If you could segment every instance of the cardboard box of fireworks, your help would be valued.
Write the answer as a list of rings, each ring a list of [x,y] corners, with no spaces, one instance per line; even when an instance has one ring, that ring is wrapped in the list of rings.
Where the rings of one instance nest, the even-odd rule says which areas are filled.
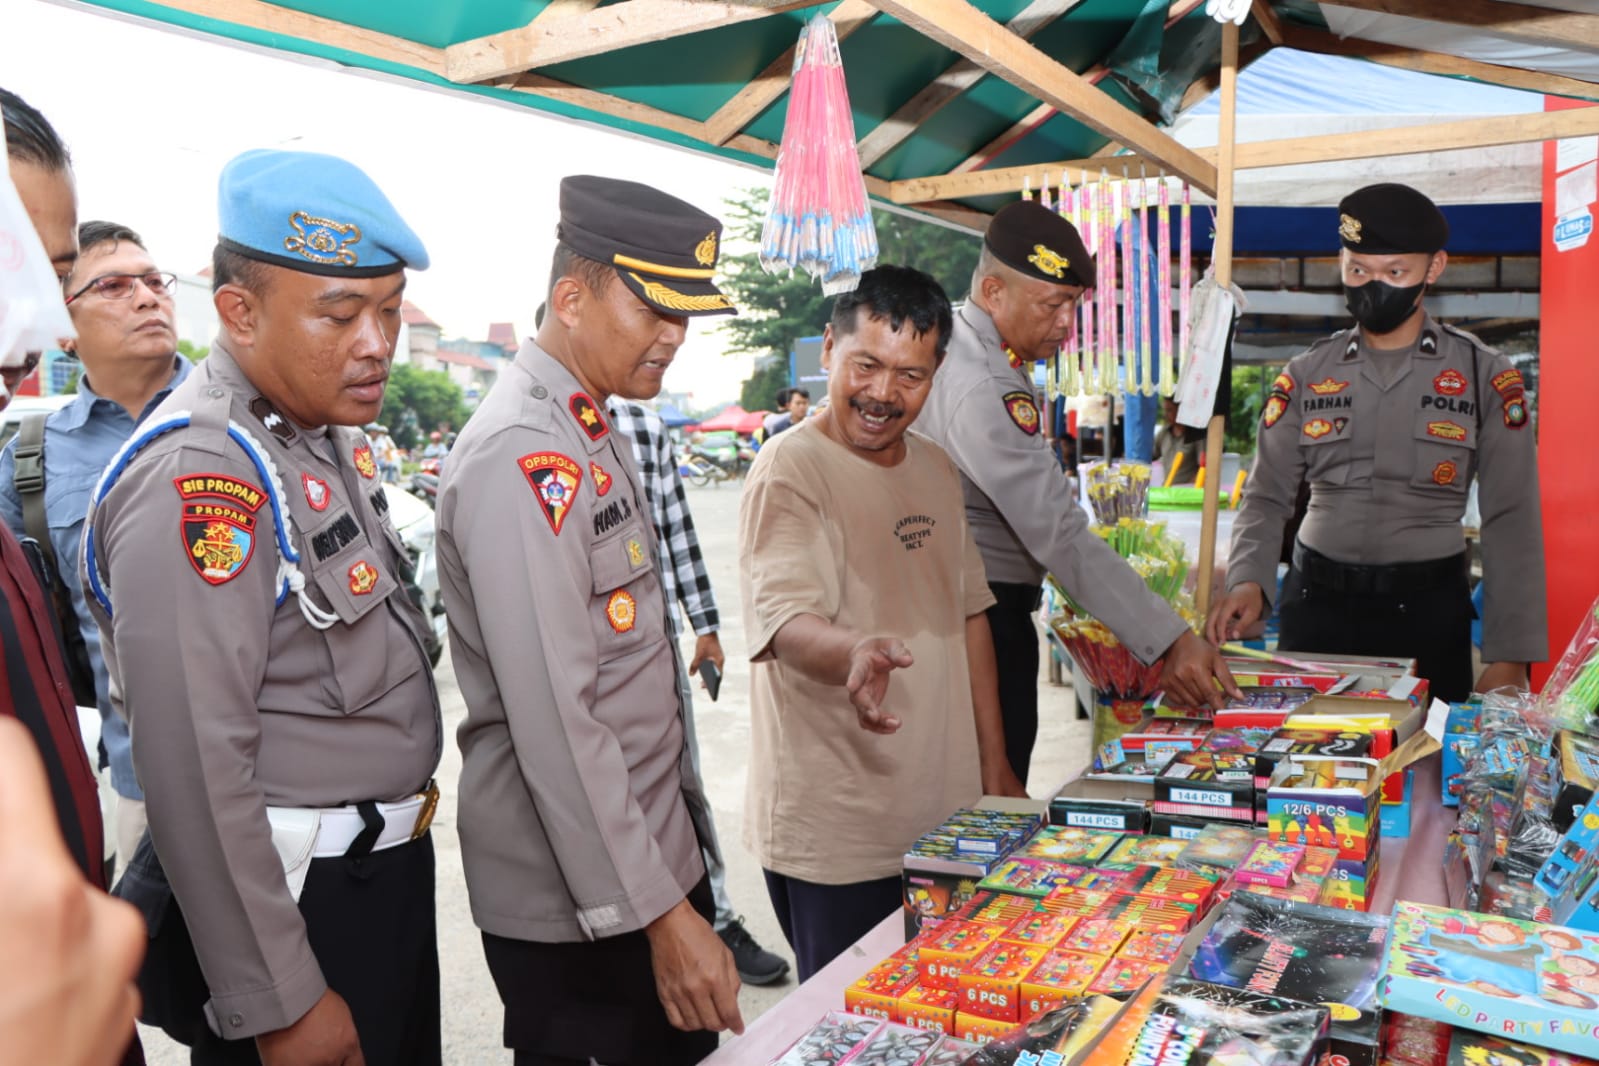
[[[1382,759],[1421,731],[1426,721],[1426,709],[1404,699],[1368,696],[1330,695],[1314,697],[1296,710],[1289,720],[1290,724],[1320,725],[1329,724],[1372,734],[1370,756]],[[1403,801],[1404,784],[1403,775],[1395,772],[1383,780],[1382,797],[1384,802],[1397,804]]]
[[[1384,780],[1397,775],[1402,782],[1405,768],[1441,748],[1437,740],[1419,728],[1381,759],[1352,759],[1312,755],[1291,755],[1276,765],[1266,791],[1269,838],[1291,845],[1312,845],[1337,849],[1337,862],[1328,879],[1339,887],[1323,902],[1353,910],[1365,910],[1374,893],[1379,875],[1381,822],[1380,813]]]
[[[912,939],[926,922],[939,920],[959,909],[976,894],[978,884],[998,867],[1048,819],[1048,805],[1041,801],[985,796],[976,807],[955,812],[944,823],[919,838],[906,853],[902,865],[902,891],[906,939]]]

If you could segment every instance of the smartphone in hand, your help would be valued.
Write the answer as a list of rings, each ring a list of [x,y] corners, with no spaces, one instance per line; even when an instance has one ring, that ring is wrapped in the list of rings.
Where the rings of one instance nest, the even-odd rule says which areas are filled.
[[[705,685],[711,700],[715,702],[718,696],[721,679],[721,672],[714,662],[708,658],[700,663],[698,672]]]

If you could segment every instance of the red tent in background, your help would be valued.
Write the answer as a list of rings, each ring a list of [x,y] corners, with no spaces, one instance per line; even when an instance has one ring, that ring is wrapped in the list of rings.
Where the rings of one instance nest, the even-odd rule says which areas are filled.
[[[747,413],[740,421],[735,430],[742,435],[752,435],[763,426],[765,420],[771,412],[761,411]]]
[[[760,428],[769,412],[748,412],[737,404],[732,404],[716,415],[695,426],[687,428],[693,431],[732,431],[742,434],[749,434]]]

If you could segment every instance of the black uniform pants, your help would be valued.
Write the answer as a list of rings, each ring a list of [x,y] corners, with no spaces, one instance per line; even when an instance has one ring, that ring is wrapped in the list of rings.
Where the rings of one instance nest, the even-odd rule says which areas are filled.
[[[1279,609],[1280,651],[1406,657],[1418,660],[1418,674],[1430,682],[1431,695],[1448,703],[1465,700],[1472,690],[1471,626],[1474,616],[1469,589],[1465,555],[1427,563],[1380,567],[1345,567],[1299,545],[1295,549],[1295,563],[1285,579]]]
[[[903,907],[902,886],[900,877],[837,885],[809,882],[763,869],[768,893],[783,934],[794,952],[798,978],[803,983],[870,931],[888,915]]]
[[[435,919],[434,852],[430,834],[419,840],[355,858],[320,858],[311,861],[299,904],[306,923],[308,941],[329,986],[344,999],[350,1009],[367,1066],[439,1066],[442,1061],[439,970]],[[259,1066],[254,1039],[222,1040],[209,1030],[201,1010],[209,994],[195,958],[186,926],[174,898],[155,929],[140,982],[147,1018],[154,1014],[173,1038],[190,1045],[192,1066]],[[135,861],[148,850],[147,836]]]
[[[482,934],[487,963],[505,1008],[504,1043],[514,1050],[514,1066],[588,1066],[591,1059],[605,1066],[694,1066],[718,1047],[718,1033],[704,1031],[684,1032],[671,1026],[658,997],[647,935],[641,930],[587,942],[542,943]],[[709,923],[715,918],[708,876],[687,896],[696,911]]]
[[[990,582],[989,586],[998,601],[986,611],[995,649],[999,693],[1007,757],[1015,774],[1025,785],[1038,732],[1038,682],[1040,663],[1039,637],[1033,616],[1041,601],[1041,586]]]

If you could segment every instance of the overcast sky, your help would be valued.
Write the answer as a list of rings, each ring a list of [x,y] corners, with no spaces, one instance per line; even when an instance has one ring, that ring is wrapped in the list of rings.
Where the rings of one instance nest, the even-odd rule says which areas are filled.
[[[413,83],[275,56],[44,0],[0,0],[0,84],[40,107],[69,144],[77,173],[81,217],[116,220],[141,232],[159,264],[189,274],[207,264],[216,234],[215,185],[222,164],[244,149],[279,146],[339,154],[359,164],[375,179],[427,245],[433,266],[410,278],[408,295],[452,336],[484,337],[488,322],[510,320],[525,335],[546,283],[557,213],[558,183],[568,173],[593,173],[650,182],[717,215],[733,190],[769,182],[769,173],[474,97],[450,94]],[[692,392],[698,405],[734,399],[752,364],[749,356],[725,356],[713,320],[699,320],[665,381],[667,390]]]

